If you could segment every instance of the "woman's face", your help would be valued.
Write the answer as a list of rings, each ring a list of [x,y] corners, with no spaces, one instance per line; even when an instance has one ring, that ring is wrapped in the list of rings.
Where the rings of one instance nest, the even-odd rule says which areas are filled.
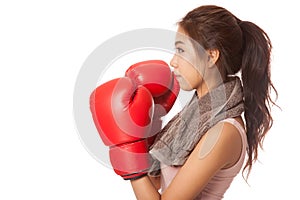
[[[170,62],[170,64],[174,69],[174,73],[180,85],[181,89],[188,91],[195,89],[197,90],[203,88],[203,76],[205,72],[205,63],[200,59],[199,54],[196,53],[193,45],[188,35],[184,31],[181,27],[179,27],[177,33],[175,41],[175,47],[176,51],[173,57]]]

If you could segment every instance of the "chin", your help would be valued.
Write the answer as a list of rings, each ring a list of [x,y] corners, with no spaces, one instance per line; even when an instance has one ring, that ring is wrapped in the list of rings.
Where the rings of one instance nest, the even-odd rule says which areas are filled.
[[[179,79],[181,78],[177,79],[179,84],[180,88],[181,89],[185,91],[190,91],[194,89],[194,88],[183,79]]]
[[[195,90],[193,88],[185,85],[181,85],[180,83],[180,89],[184,90],[185,91],[190,91]]]

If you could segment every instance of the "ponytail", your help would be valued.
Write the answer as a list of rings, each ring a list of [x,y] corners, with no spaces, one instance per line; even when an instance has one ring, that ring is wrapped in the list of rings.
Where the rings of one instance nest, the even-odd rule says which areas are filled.
[[[266,134],[272,126],[273,122],[273,119],[270,112],[270,104],[275,104],[270,97],[270,90],[273,89],[277,96],[277,92],[271,81],[270,74],[270,58],[272,46],[271,42],[267,34],[258,26],[251,22],[241,21],[239,25],[242,31],[243,38],[242,53],[243,53],[241,66],[243,87],[244,91],[245,111],[244,115],[246,123],[248,146],[247,155],[248,153],[248,159],[244,168],[243,173],[247,167],[248,169],[247,178],[252,168],[252,164],[257,160],[258,154],[258,147],[262,148],[264,138]]]

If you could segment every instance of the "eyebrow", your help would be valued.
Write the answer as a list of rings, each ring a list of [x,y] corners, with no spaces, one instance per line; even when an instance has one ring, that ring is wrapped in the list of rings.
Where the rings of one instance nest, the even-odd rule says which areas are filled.
[[[182,41],[177,41],[176,40],[175,45],[182,44],[186,44]]]

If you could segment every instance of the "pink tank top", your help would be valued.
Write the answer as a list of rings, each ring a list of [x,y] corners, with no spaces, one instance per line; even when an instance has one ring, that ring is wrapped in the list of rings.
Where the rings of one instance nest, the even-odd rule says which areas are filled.
[[[246,134],[244,129],[236,120],[232,118],[229,118],[221,121],[222,122],[227,122],[232,124],[238,129],[242,139],[242,151],[239,159],[236,164],[229,168],[220,170],[208,183],[202,191],[194,200],[218,200],[222,199],[226,191],[229,187],[234,178],[240,171],[244,163],[244,159],[246,154],[247,145],[247,141]],[[181,167],[176,167],[168,166],[161,164],[161,192],[163,192],[169,185]]]

